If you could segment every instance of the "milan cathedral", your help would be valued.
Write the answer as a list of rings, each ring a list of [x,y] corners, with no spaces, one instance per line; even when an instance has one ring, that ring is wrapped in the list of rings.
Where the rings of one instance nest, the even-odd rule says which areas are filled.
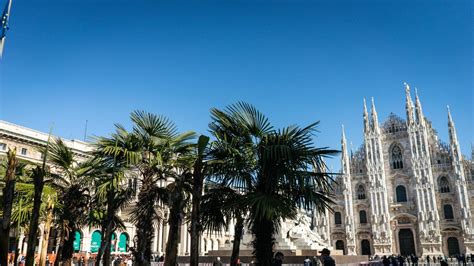
[[[423,113],[421,102],[416,92],[413,104],[409,86],[405,83],[406,99],[406,120],[391,114],[383,124],[379,122],[374,100],[372,99],[370,116],[367,110],[365,99],[363,109],[364,135],[364,143],[357,151],[349,153],[343,127],[342,144],[341,175],[338,179],[336,190],[337,199],[331,219],[331,243],[335,249],[341,250],[348,255],[385,255],[390,254],[415,255],[454,255],[474,252],[473,217],[470,207],[474,204],[473,162],[462,156],[453,119],[448,106],[447,113],[447,122],[449,133],[449,145],[438,139],[437,133]]]

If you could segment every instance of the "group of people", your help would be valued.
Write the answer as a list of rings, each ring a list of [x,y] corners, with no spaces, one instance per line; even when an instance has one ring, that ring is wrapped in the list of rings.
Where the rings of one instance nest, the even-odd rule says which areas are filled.
[[[113,255],[111,258],[111,265],[114,266],[132,266],[133,264],[133,257],[130,255]],[[95,265],[95,258],[93,257],[89,257],[82,256],[78,257],[74,257],[73,260],[73,265],[82,266],[91,266]]]
[[[467,256],[463,254],[454,257],[440,256],[430,256],[428,255],[424,257],[419,257],[413,254],[409,256],[395,255],[378,257],[377,255],[369,259],[372,261],[376,261],[380,262],[385,266],[421,265],[422,264],[424,265],[439,264],[442,266],[447,266],[451,262],[458,262],[458,265],[467,265],[468,261],[474,262],[474,254]]]
[[[315,256],[311,258],[307,256],[304,261],[303,264],[305,266],[336,266],[335,261],[330,255],[330,250],[326,248],[325,248],[320,251],[321,256],[317,257]],[[283,253],[279,252],[276,252],[273,259],[272,266],[282,266],[284,257]]]

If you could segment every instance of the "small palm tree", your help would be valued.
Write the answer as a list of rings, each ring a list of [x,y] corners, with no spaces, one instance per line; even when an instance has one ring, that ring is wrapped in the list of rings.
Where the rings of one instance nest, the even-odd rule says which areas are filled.
[[[45,157],[49,165],[53,170],[49,179],[44,181],[54,189],[57,194],[57,200],[49,203],[55,207],[50,210],[54,210],[54,221],[58,229],[60,238],[57,256],[55,264],[60,262],[64,265],[70,265],[73,253],[74,232],[84,225],[86,220],[84,214],[90,202],[89,190],[90,184],[90,176],[94,168],[92,163],[88,161],[77,161],[72,151],[59,137],[48,144],[48,153]],[[47,216],[47,221],[52,218],[53,212]],[[41,258],[45,260],[45,253]]]
[[[212,121],[210,125],[211,131],[222,142],[224,147],[241,147],[242,152],[230,158],[239,158],[241,165],[234,168],[234,162],[230,162],[231,169],[228,174],[224,173],[220,176],[221,181],[235,187],[243,192],[245,197],[241,202],[242,209],[250,209],[248,220],[254,239],[253,244],[255,256],[259,265],[271,265],[275,239],[274,235],[278,229],[281,219],[294,218],[299,208],[315,208],[320,211],[328,208],[331,201],[331,186],[332,174],[318,169],[327,169],[324,164],[323,157],[335,155],[337,151],[324,148],[315,148],[312,140],[318,121],[305,127],[291,126],[278,130],[274,129],[267,118],[254,107],[242,102],[228,106],[225,110],[211,109]]]
[[[7,153],[7,158],[5,168],[5,174],[2,197],[2,218],[0,221],[0,265],[7,265],[8,261],[9,241],[10,237],[10,233],[11,215],[13,206],[14,198],[14,194],[16,178],[18,163],[16,156],[16,149],[12,150],[9,149]]]
[[[230,265],[237,265],[237,261],[240,251],[240,243],[243,236],[243,232],[245,217],[248,211],[242,206],[241,202],[245,198],[243,194],[238,192],[237,190],[227,186],[215,184],[208,184],[209,187],[203,197],[201,203],[201,215],[200,220],[203,228],[209,232],[220,233],[222,228],[228,228],[230,220],[235,220],[234,230],[234,234],[232,252],[230,260]]]
[[[35,167],[31,172],[30,177],[34,186],[33,202],[33,206],[31,215],[31,219],[29,225],[27,245],[26,262],[24,263],[28,266],[33,266],[35,262],[35,256],[36,240],[38,235],[38,231],[41,214],[41,209],[43,193],[44,186],[46,181],[50,176],[49,168],[46,164],[46,154],[43,160],[43,164]],[[48,149],[46,147],[46,152]],[[49,142],[47,146],[49,146]]]

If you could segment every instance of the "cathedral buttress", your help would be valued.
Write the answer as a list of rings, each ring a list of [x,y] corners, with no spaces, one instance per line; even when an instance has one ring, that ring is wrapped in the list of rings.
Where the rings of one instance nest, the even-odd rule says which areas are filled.
[[[392,254],[392,234],[390,226],[390,217],[388,203],[388,196],[385,175],[383,154],[381,137],[381,131],[378,122],[378,117],[373,98],[372,99],[371,119],[369,123],[365,99],[364,102],[364,137],[367,173],[369,180],[369,189],[371,213],[371,224],[374,252],[379,255]]]
[[[469,196],[467,189],[467,185],[465,176],[463,168],[463,161],[460,149],[456,131],[454,123],[448,105],[447,109],[448,113],[448,124],[450,143],[450,147],[452,159],[452,163],[455,175],[456,193],[461,210],[461,218],[460,216],[462,230],[468,243],[466,243],[467,252],[471,253],[474,252],[474,242],[472,228],[472,217],[470,209]]]
[[[413,169],[418,216],[419,235],[422,255],[441,254],[441,244],[440,221],[436,199],[434,181],[431,166],[431,159],[428,141],[428,131],[420,100],[416,92],[415,101],[415,115],[413,115],[413,107],[411,102],[411,98],[409,86],[405,83],[407,102],[407,127],[409,138],[411,154],[411,161]]]
[[[352,186],[351,179],[350,166],[350,162],[347,150],[347,144],[344,130],[344,126],[342,126],[342,133],[341,144],[342,156],[341,160],[343,181],[344,208],[345,212],[345,231],[347,246],[347,255],[356,255],[356,251],[355,226],[354,215]]]

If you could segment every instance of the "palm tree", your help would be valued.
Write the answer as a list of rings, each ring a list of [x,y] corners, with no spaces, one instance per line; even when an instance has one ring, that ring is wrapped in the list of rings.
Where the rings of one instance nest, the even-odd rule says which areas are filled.
[[[35,206],[34,198],[36,194],[35,186],[30,177],[26,178],[27,179],[22,178],[17,182],[15,192],[15,202],[12,214],[12,222],[17,225],[17,231],[20,231],[20,229],[25,228],[29,235],[31,220]],[[49,239],[49,233],[52,227],[53,219],[54,206],[57,202],[57,191],[49,184],[44,184],[44,185],[41,195],[41,202],[39,210],[39,222],[44,222],[42,244],[39,248],[40,265],[45,265],[45,261],[48,241]],[[36,228],[37,234],[40,228]]]
[[[49,189],[49,186],[46,185],[43,191],[43,198],[44,198],[43,202],[45,206],[45,213],[43,230],[39,255],[39,266],[46,266],[46,258],[50,235],[51,230],[53,226],[54,210],[57,203],[57,192],[53,189]]]
[[[12,150],[9,149],[7,153],[7,160],[6,167],[5,176],[4,180],[5,184],[3,188],[2,207],[3,207],[2,214],[2,218],[0,226],[0,265],[8,265],[8,259],[9,245],[10,233],[11,215],[13,206],[16,177],[18,162],[16,156],[16,149]]]
[[[103,261],[103,265],[110,265],[111,246],[110,245],[113,232],[118,229],[125,229],[125,226],[118,212],[126,207],[132,198],[133,192],[132,187],[126,186],[122,180],[127,180],[122,173],[110,173],[110,176],[103,176],[95,181],[96,188],[93,201],[91,207],[94,208],[93,212],[94,221],[89,224],[99,226],[102,232],[101,239],[101,244],[96,259],[96,265],[100,265],[100,262]]]
[[[201,214],[200,208],[203,191],[204,180],[208,173],[209,164],[213,164],[206,161],[208,152],[207,150],[210,138],[206,136],[201,135],[198,139],[192,173],[193,174],[192,189],[192,209],[190,223],[190,231],[191,239],[190,244],[191,248],[190,255],[190,266],[199,266],[199,238],[202,231],[199,221]]]
[[[107,147],[103,149],[104,154],[112,156],[122,154],[131,168],[138,173],[141,185],[139,191],[136,204],[132,212],[132,221],[135,225],[137,229],[137,239],[135,246],[132,250],[135,256],[137,265],[149,265],[151,257],[151,246],[153,235],[153,227],[154,221],[160,219],[160,215],[156,212],[156,203],[161,199],[166,199],[167,188],[157,186],[160,180],[164,181],[168,178],[172,177],[176,177],[176,167],[181,163],[179,154],[184,155],[188,153],[189,147],[189,140],[194,138],[194,132],[189,132],[178,135],[176,127],[172,122],[165,117],[142,111],[135,111],[131,113],[131,119],[134,125],[132,132],[128,132],[121,125],[116,125],[118,131],[127,136],[124,145],[115,145],[111,143]]]
[[[70,265],[73,253],[74,232],[86,224],[87,215],[84,215],[89,205],[90,199],[89,190],[91,177],[95,169],[93,161],[89,160],[81,161],[77,161],[72,151],[60,138],[56,138],[48,145],[49,153],[47,157],[48,164],[54,169],[48,184],[54,188],[57,194],[57,202],[55,203],[54,212],[55,222],[58,228],[60,240],[55,265],[60,262],[64,265]]]
[[[235,220],[234,231],[233,246],[230,261],[231,266],[237,265],[237,261],[240,251],[240,242],[243,236],[243,232],[245,217],[248,211],[241,203],[244,198],[244,194],[240,193],[235,189],[227,186],[216,184],[208,184],[209,187],[203,197],[201,203],[201,211],[200,221],[203,228],[209,232],[213,232],[220,233],[222,228],[228,228],[230,220]]]
[[[278,229],[281,219],[294,218],[299,208],[315,208],[321,211],[328,207],[331,202],[331,186],[332,174],[324,171],[315,171],[315,169],[325,169],[323,157],[335,155],[337,151],[324,148],[315,148],[312,140],[318,121],[305,127],[291,126],[277,130],[272,127],[268,119],[254,107],[248,104],[240,102],[229,106],[225,110],[211,109],[212,120],[210,127],[214,135],[219,136],[219,140],[228,143],[238,143],[243,150],[241,158],[248,162],[243,165],[243,169],[233,169],[229,175],[225,174],[221,177],[223,181],[244,191],[245,197],[242,202],[242,207],[249,208],[249,223],[254,239],[253,244],[255,256],[259,265],[271,265],[275,239],[274,235]]]
[[[30,223],[29,222],[28,238],[27,243],[26,266],[33,266],[35,261],[35,256],[36,240],[37,240],[39,224],[41,212],[41,207],[43,190],[45,182],[45,178],[49,176],[49,171],[46,166],[46,156],[44,157],[42,166],[37,166],[32,170],[31,174],[31,178],[34,185],[33,206]]]
[[[99,163],[100,173],[95,180],[95,184],[96,190],[93,204],[94,210],[92,222],[101,227],[101,245],[98,251],[96,266],[100,263],[103,257],[104,265],[110,265],[110,243],[113,231],[120,228],[124,228],[123,222],[118,215],[118,211],[126,207],[132,198],[134,190],[135,189],[126,182],[131,179],[124,173],[137,162],[140,154],[140,143],[135,135],[126,131],[122,126],[116,124],[116,132],[109,137],[97,137],[95,157]]]

